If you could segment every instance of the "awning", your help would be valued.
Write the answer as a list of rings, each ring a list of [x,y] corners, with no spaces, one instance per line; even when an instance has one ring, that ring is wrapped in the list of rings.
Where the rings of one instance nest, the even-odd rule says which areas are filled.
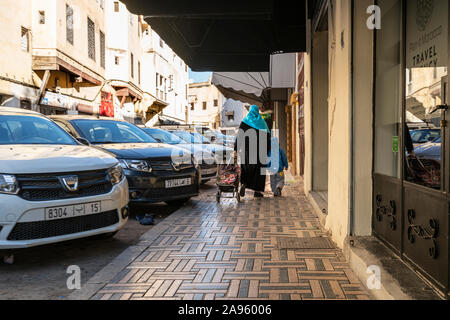
[[[144,15],[145,19],[150,25],[175,52],[195,71],[217,71],[234,72],[243,71],[252,72],[269,71],[270,65],[270,55],[279,52],[306,52],[306,0],[298,0],[294,9],[290,0],[235,0],[221,1],[197,0],[194,5],[191,1],[179,0],[122,0],[130,11],[135,14]]]
[[[141,110],[140,110],[143,115],[145,115],[146,122],[150,121],[152,119],[165,108],[169,105],[169,104],[148,94],[145,94],[143,99],[141,103]]]
[[[226,98],[235,100],[252,105],[257,105],[262,107],[264,104],[270,100],[270,93],[269,72],[213,72],[212,82]]]
[[[117,86],[113,84],[112,86],[116,89],[116,95],[120,97],[126,96],[125,97],[131,96],[137,99],[138,100],[142,100],[142,95],[140,94],[136,91],[129,87]]]

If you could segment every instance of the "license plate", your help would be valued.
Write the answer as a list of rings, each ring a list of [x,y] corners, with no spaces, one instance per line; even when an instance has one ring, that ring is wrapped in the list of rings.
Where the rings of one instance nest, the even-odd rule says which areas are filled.
[[[81,216],[86,215],[90,215],[94,214],[101,213],[101,202],[94,202],[90,203],[80,204],[75,205],[65,206],[59,206],[47,208],[45,210],[45,220],[56,220],[69,218]]]
[[[179,187],[192,185],[192,179],[190,178],[185,178],[187,179],[183,179],[169,180],[165,181],[165,187],[168,188],[174,188]]]

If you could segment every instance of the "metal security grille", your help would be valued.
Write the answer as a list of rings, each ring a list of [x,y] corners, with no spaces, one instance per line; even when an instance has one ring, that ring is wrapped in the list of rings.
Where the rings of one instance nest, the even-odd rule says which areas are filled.
[[[89,18],[87,19],[88,37],[88,57],[95,61],[95,23]]]
[[[103,213],[51,221],[41,221],[33,222],[17,223],[9,235],[7,240],[14,241],[31,240],[48,238],[60,236],[93,230],[111,226],[119,222],[119,215],[117,209]]]
[[[106,48],[105,39],[105,35],[104,33],[100,31],[100,64],[102,68],[105,68],[106,58]]]
[[[51,174],[43,175],[16,175],[20,188],[19,196],[28,201],[43,201],[85,197],[109,193],[112,189],[112,185],[109,179],[109,176],[106,170],[99,170],[97,171],[87,171],[77,173],[79,181],[79,189],[75,192],[69,192],[65,190],[58,178],[61,176],[71,175],[72,173]]]
[[[197,191],[197,187],[196,185],[192,185],[190,186],[180,187],[168,189],[164,188],[160,188],[150,189],[147,191],[148,195],[148,198],[153,199],[164,198],[168,198],[173,196],[177,196],[185,194],[191,194],[196,192]]]
[[[73,18],[73,8],[68,5],[66,5],[66,36],[67,42],[68,42],[73,45],[74,43],[74,37]]]

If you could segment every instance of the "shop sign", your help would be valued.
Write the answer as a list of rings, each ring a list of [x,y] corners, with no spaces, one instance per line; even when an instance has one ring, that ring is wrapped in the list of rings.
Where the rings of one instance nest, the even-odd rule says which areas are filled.
[[[407,9],[407,68],[447,67],[448,62],[448,50],[447,46],[448,42],[448,0],[407,0]]]
[[[77,110],[78,104],[78,102],[74,99],[61,94],[50,92],[46,92],[44,96],[41,101],[41,105],[56,107],[64,108],[70,110]]]
[[[399,137],[397,136],[393,136],[393,145],[392,147],[393,153],[398,153],[399,151]]]

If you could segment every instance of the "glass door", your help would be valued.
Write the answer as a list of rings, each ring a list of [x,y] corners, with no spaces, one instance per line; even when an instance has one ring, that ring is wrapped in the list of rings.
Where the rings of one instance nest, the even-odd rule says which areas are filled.
[[[406,13],[405,76],[405,105],[403,127],[404,146],[403,221],[402,251],[404,258],[419,270],[442,290],[446,292],[448,284],[448,194],[449,190],[448,177],[448,120],[447,93],[449,36],[448,31],[449,9],[448,0],[405,0]]]

